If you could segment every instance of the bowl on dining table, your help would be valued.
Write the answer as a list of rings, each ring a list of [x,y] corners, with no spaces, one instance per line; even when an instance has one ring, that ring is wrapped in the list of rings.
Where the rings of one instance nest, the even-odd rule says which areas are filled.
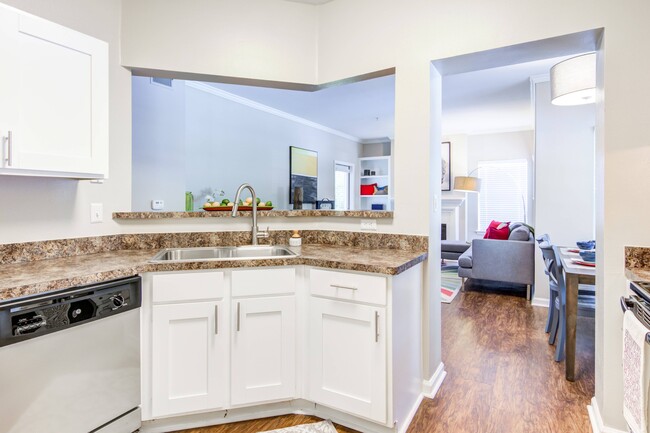
[[[595,262],[596,251],[592,250],[586,250],[584,251],[580,251],[579,253],[582,259],[587,262]]]
[[[582,250],[593,250],[595,247],[595,240],[591,240],[587,241],[580,241],[576,242],[576,245]]]

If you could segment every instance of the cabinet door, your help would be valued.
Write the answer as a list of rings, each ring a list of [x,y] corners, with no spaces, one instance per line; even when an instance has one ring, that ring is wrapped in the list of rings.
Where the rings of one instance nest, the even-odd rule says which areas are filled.
[[[227,405],[228,362],[228,329],[224,314],[223,301],[160,305],[153,306],[152,347],[152,416],[157,417],[222,408]]]
[[[17,74],[17,79],[13,81],[15,99],[7,102],[11,107],[14,117],[2,127],[12,130],[12,162],[3,167],[36,172],[54,172],[76,174],[86,174],[90,177],[101,177],[108,173],[108,45],[104,42],[48,21],[30,15],[13,12],[17,17],[12,35],[5,32],[3,43],[8,41],[13,51],[13,57],[3,59],[3,64]]]
[[[309,319],[310,321],[309,400],[355,415],[383,423],[386,423],[387,401],[387,385],[386,318],[385,308],[311,297]]]
[[[284,297],[233,300],[232,322],[233,330],[232,348],[231,401],[233,405],[241,405],[294,398],[295,394],[295,296]]]
[[[16,92],[16,84],[19,78],[17,69],[12,66],[16,58],[18,19],[18,14],[10,10],[0,6],[0,156],[1,154],[0,168],[11,167],[13,158],[8,141],[9,132],[15,129],[17,122],[17,117],[16,102],[18,99]]]

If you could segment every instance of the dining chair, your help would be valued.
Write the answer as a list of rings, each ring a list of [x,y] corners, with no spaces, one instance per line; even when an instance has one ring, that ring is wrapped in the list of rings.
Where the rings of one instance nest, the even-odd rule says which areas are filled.
[[[542,252],[546,268],[545,273],[549,276],[550,297],[552,300],[549,305],[549,316],[550,324],[547,320],[547,331],[549,334],[549,344],[556,344],[555,360],[558,362],[563,360],[565,355],[566,327],[566,287],[560,254],[558,247],[551,244],[543,240],[539,245]],[[595,306],[595,291],[593,286],[581,286],[578,295],[578,307],[593,309]],[[560,339],[556,342],[558,334]]]
[[[549,333],[553,322],[555,318],[555,300],[558,295],[557,290],[557,286],[550,283],[551,275],[551,268],[554,264],[555,257],[550,257],[550,253],[544,254],[544,250],[542,251],[543,260],[545,268],[545,273],[549,278],[549,290],[550,288],[547,319],[544,332]],[[536,239],[541,250],[541,245],[544,244],[551,245],[549,234],[542,234]]]

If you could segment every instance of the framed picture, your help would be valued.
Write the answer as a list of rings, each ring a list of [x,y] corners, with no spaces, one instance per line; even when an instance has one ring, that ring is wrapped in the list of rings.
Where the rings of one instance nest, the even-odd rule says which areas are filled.
[[[293,204],[294,191],[296,187],[301,187],[303,191],[303,203],[316,203],[317,199],[318,179],[318,152],[297,147],[290,146],[290,180],[289,203]]]
[[[451,142],[442,142],[441,151],[442,162],[441,173],[441,191],[451,191]]]

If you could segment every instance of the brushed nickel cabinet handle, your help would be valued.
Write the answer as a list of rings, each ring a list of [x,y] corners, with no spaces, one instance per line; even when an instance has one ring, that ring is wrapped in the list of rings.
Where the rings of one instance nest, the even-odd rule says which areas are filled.
[[[12,131],[8,131],[6,137],[2,137],[6,140],[7,144],[7,150],[5,158],[6,164],[10,168],[13,164],[13,136]]]
[[[378,322],[379,316],[379,314],[376,310],[375,312],[375,342],[378,342],[379,336]]]
[[[236,326],[238,333],[240,330],[240,304],[238,301],[237,306],[237,326]]]
[[[218,305],[215,305],[215,334],[218,335],[219,331],[219,324],[218,309]]]
[[[330,287],[335,288],[339,288],[344,289],[353,290],[355,291],[359,289],[356,287],[333,284],[330,284]]]

